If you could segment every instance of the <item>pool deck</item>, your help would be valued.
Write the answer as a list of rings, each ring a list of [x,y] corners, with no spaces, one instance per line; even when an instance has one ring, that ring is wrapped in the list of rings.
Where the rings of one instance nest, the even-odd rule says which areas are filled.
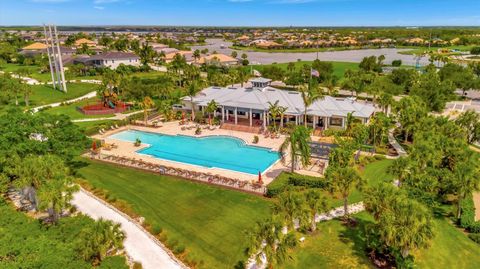
[[[227,177],[250,182],[254,182],[258,181],[258,176],[219,168],[210,168],[155,158],[155,157],[136,153],[135,152],[148,146],[143,144],[139,147],[135,147],[133,143],[109,138],[112,134],[127,130],[136,130],[163,134],[172,135],[188,135],[196,137],[203,137],[215,135],[230,136],[242,139],[249,145],[259,146],[269,148],[273,150],[278,151],[285,138],[284,136],[277,138],[266,138],[262,135],[259,135],[259,141],[256,145],[252,143],[254,134],[236,131],[219,129],[217,128],[214,130],[202,129],[202,135],[195,135],[195,128],[188,130],[183,130],[178,121],[164,123],[158,128],[154,128],[139,126],[127,126],[114,130],[107,131],[106,133],[92,136],[93,138],[102,139],[109,144],[115,143],[119,147],[108,150],[101,149],[101,153],[139,159],[152,163],[198,172],[217,174]],[[272,181],[283,171],[289,169],[279,160],[262,174],[262,180],[266,186]]]

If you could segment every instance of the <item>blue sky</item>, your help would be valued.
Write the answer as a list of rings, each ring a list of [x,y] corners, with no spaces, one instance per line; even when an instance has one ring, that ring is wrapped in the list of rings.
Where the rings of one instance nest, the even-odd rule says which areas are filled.
[[[59,25],[190,25],[213,26],[396,26],[465,25],[480,26],[480,0],[458,0],[454,1],[438,0],[0,0],[0,25],[37,25],[43,23],[55,23]]]

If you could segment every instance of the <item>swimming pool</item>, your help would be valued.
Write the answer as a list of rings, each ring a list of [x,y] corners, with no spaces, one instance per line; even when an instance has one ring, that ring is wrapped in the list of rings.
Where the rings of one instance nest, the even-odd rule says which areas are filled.
[[[251,174],[257,174],[266,170],[280,158],[279,153],[266,148],[252,146],[246,145],[244,141],[240,139],[228,136],[211,136],[199,138],[195,137],[179,135],[174,136],[140,131],[136,130],[127,130],[109,136],[109,138],[125,141],[133,142],[138,138],[143,143],[151,145],[146,148],[137,151],[137,153],[150,155],[157,158],[201,166],[210,168],[215,167]]]

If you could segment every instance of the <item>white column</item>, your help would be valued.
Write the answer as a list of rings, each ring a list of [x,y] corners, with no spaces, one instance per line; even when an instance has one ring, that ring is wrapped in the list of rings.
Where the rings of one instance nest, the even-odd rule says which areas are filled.
[[[280,125],[283,129],[284,123],[284,116],[282,113],[281,118]]]
[[[329,125],[329,117],[325,117],[324,120],[324,129],[327,129]]]
[[[298,117],[299,116],[295,115],[295,124],[298,125]]]
[[[263,112],[262,116],[262,120],[264,129],[266,128],[266,115],[265,114],[267,113]]]
[[[222,122],[226,121],[225,120],[225,109],[222,105]]]
[[[235,107],[234,115],[235,117],[235,124],[239,123],[238,122],[237,113],[237,107]]]
[[[253,117],[252,113],[252,109],[250,107],[249,114],[250,126],[252,126],[252,115]]]
[[[226,119],[228,122],[229,118],[229,110],[227,109],[225,110],[226,114]]]
[[[266,121],[267,125],[270,125],[270,117],[268,112],[266,115]]]
[[[345,118],[342,117],[342,128],[345,128]]]
[[[313,116],[313,128],[316,128],[317,116]]]

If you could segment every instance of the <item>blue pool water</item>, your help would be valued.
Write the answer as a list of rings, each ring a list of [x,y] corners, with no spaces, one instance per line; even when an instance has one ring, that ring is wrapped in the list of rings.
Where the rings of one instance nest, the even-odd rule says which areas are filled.
[[[207,167],[214,167],[252,174],[258,174],[258,172],[263,172],[280,158],[279,153],[265,148],[246,145],[243,140],[228,136],[212,136],[200,138],[180,135],[176,136],[145,132],[134,130],[127,130],[111,135],[110,138],[115,139],[132,142],[139,138],[142,142],[151,146],[136,152],[143,154],[147,154],[162,159],[185,163]]]

